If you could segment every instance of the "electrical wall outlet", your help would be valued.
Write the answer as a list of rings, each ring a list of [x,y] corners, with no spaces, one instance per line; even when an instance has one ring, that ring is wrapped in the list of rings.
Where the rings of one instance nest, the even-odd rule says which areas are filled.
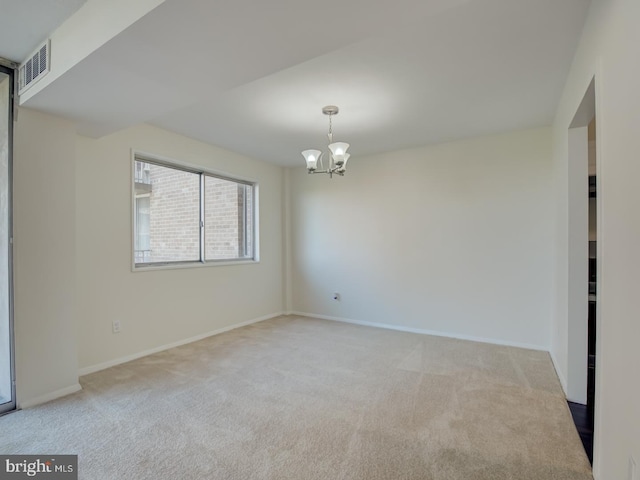
[[[114,320],[112,323],[112,331],[114,334],[119,333],[120,333],[121,329],[121,324],[119,320]]]

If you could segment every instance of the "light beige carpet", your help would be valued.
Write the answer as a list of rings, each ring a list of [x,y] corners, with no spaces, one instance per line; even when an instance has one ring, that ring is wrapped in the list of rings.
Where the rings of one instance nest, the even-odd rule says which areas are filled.
[[[591,480],[591,471],[548,355],[541,352],[294,317],[283,317],[239,329],[83,377],[83,391],[55,402],[0,417],[0,454],[78,454],[80,479],[286,479],[375,480],[379,479],[480,480]]]

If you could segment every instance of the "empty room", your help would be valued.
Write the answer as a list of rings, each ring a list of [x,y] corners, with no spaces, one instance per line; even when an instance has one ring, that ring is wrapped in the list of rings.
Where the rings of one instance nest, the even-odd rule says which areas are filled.
[[[640,116],[640,2],[634,0],[386,0],[329,2],[230,0],[0,0],[0,478],[160,479],[525,480],[640,480],[640,353],[636,295],[640,286],[639,150]]]

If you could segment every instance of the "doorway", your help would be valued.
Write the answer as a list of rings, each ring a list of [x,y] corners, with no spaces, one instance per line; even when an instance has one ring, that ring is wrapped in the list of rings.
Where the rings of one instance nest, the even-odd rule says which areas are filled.
[[[12,286],[12,160],[14,71],[14,70],[0,65],[0,415],[16,408],[13,324]]]
[[[597,283],[598,222],[597,217],[598,196],[597,187],[597,129],[595,103],[595,78],[590,84],[570,126],[568,133],[569,149],[568,182],[568,195],[569,199],[568,224],[568,359],[567,398],[573,418],[590,461],[593,457],[594,414],[595,410]]]

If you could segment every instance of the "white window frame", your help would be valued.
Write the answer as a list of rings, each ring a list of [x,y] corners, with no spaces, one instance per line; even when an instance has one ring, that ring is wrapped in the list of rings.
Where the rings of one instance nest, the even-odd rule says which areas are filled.
[[[131,267],[133,272],[147,271],[165,269],[198,268],[202,267],[236,265],[256,264],[260,262],[259,215],[259,183],[254,179],[231,174],[142,151],[131,150],[130,180],[131,194]],[[136,200],[135,181],[135,167],[136,161],[150,163],[156,165],[180,170],[200,175],[201,192],[200,199],[200,260],[167,262],[143,263],[136,263],[135,258]],[[205,228],[203,216],[204,195],[202,195],[205,175],[251,186],[253,191],[253,203],[252,207],[253,215],[252,228],[253,242],[253,253],[252,257],[234,259],[208,260],[204,259],[204,232]]]

